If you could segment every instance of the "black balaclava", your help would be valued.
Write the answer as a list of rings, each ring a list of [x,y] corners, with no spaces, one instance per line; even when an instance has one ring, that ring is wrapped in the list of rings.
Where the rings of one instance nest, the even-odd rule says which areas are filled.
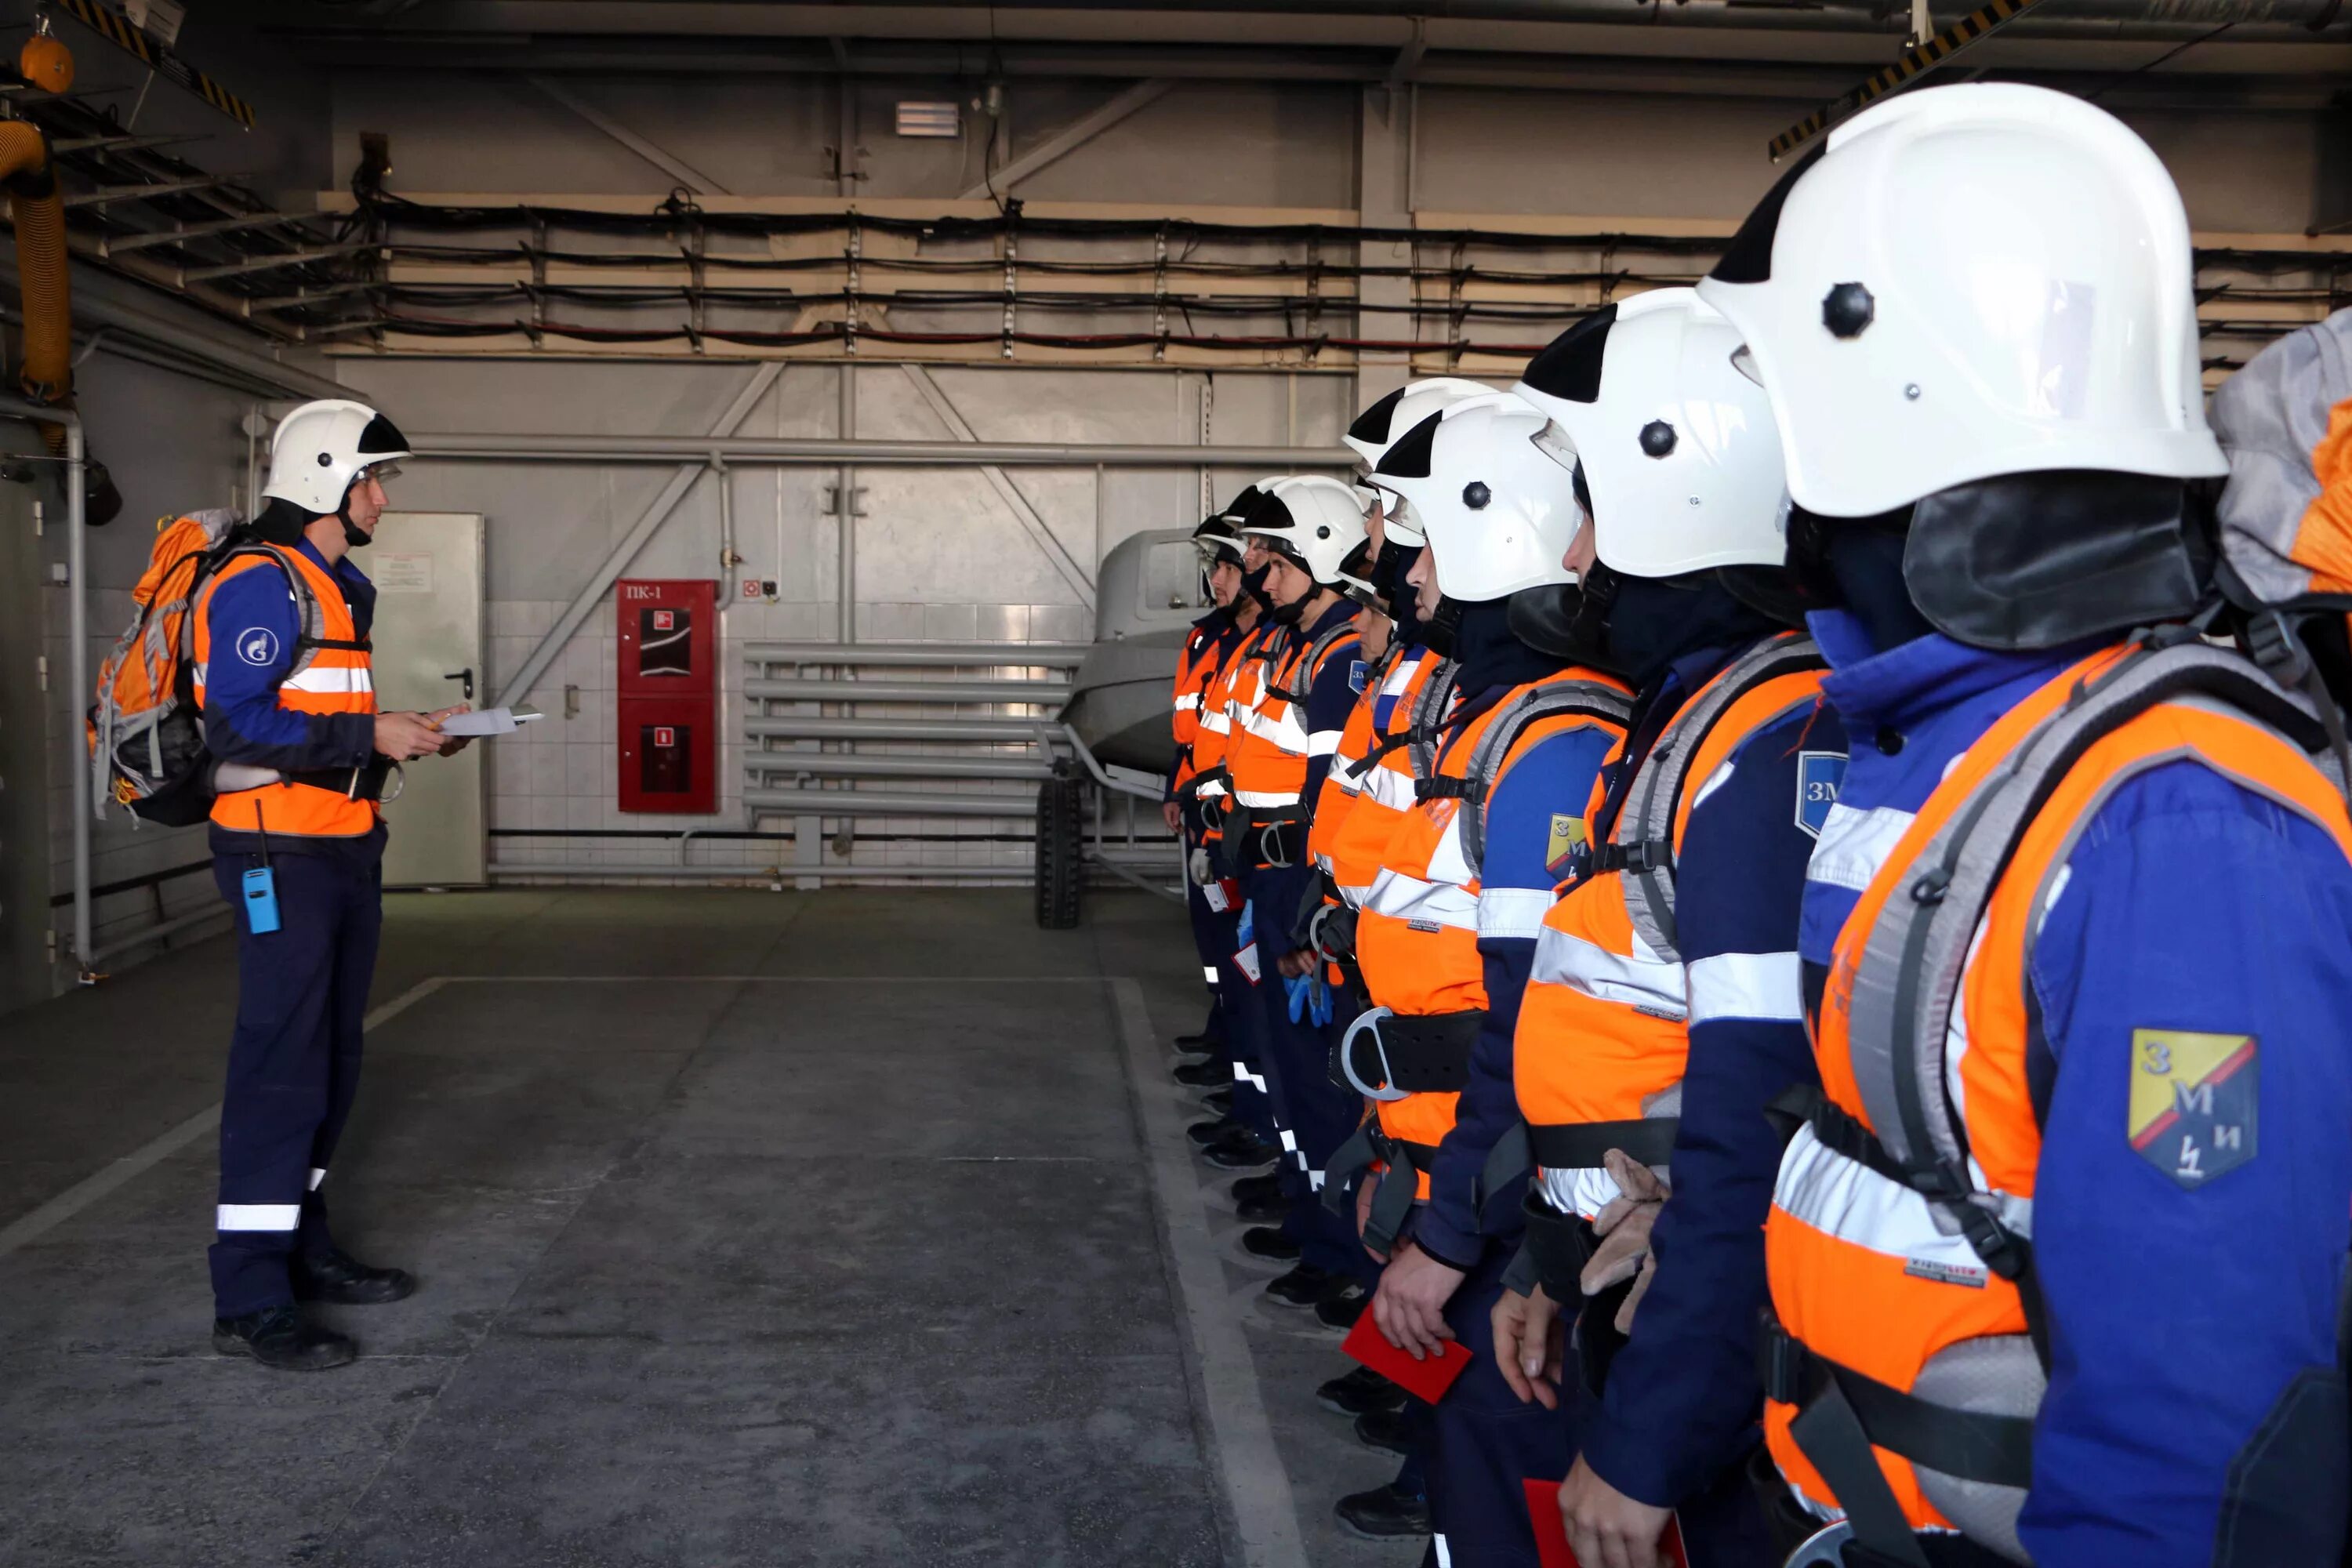
[[[1581,663],[1622,677],[1640,690],[1648,691],[1675,658],[1704,648],[1738,646],[1778,628],[1774,619],[1734,595],[1715,574],[1703,571],[1659,580],[1622,576],[1597,563],[1580,584],[1561,584],[1523,591],[1510,600],[1510,623],[1515,634],[1532,647],[1559,658]]]
[[[1808,551],[1808,558],[1825,573],[1837,602],[1861,621],[1874,649],[1883,653],[1932,633],[1935,629],[1915,604],[1903,570],[1908,531],[1880,518],[1832,523],[1822,529],[1818,547]],[[1907,517],[1906,511],[1889,516]]]
[[[316,515],[283,498],[271,497],[262,511],[246,525],[248,531],[263,542],[283,548],[292,548],[299,543],[309,524]]]
[[[1515,687],[1557,673],[1566,661],[1558,655],[1538,649],[1521,638],[1512,627],[1508,598],[1462,604],[1453,655],[1459,666],[1454,689],[1472,695],[1497,687]]]
[[[1271,620],[1276,618],[1277,609],[1265,588],[1272,563],[1268,562],[1253,572],[1244,572],[1242,582],[1242,592],[1257,604],[1262,617]]]
[[[1455,658],[1458,653],[1458,637],[1465,607],[1457,601],[1443,597],[1434,612],[1425,616],[1420,611],[1417,593],[1404,603],[1411,618],[1409,622],[1412,640],[1443,658]]]

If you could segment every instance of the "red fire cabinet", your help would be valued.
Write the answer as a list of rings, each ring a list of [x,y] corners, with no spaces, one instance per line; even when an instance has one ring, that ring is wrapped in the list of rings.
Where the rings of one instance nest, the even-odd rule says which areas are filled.
[[[708,579],[620,581],[615,587],[618,624],[617,742],[620,807],[631,813],[709,814],[716,810],[718,693],[715,584]]]

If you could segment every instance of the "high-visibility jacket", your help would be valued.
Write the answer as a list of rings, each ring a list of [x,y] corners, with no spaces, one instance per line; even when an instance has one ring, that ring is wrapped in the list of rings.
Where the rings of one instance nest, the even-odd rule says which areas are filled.
[[[301,715],[373,715],[376,710],[370,651],[338,581],[302,548],[235,555],[207,581],[197,600],[193,676],[197,704],[205,707],[215,657],[275,678],[277,707]],[[355,767],[330,781],[323,771],[298,770],[259,787],[222,789],[210,814],[212,822],[232,831],[298,837],[358,837],[374,831],[382,814],[375,799],[362,797],[361,770]],[[287,569],[299,574],[310,598],[303,610],[318,618],[315,631],[305,626],[289,646],[272,629],[214,625],[213,608],[222,590],[250,573],[263,572],[280,584]]]
[[[1435,722],[1452,699],[1455,666],[1425,648],[1412,646],[1394,655],[1372,698],[1370,721],[1375,739],[1362,759],[1348,771],[1352,803],[1329,838],[1330,875],[1341,900],[1359,908],[1369,893],[1398,823],[1412,808],[1415,780],[1433,768]]]
[[[1245,716],[1263,699],[1268,658],[1278,656],[1285,630],[1262,619],[1233,645],[1204,691],[1192,747],[1194,772],[1190,783],[1198,799],[1218,801],[1220,809],[1231,804],[1229,763],[1237,733],[1245,732]]]
[[[1294,628],[1277,647],[1270,647],[1259,700],[1246,710],[1235,710],[1236,730],[1227,745],[1226,764],[1235,805],[1246,811],[1304,816],[1307,806],[1310,762],[1327,767],[1339,742],[1340,728],[1310,729],[1307,697],[1315,683],[1339,660],[1341,670],[1360,658],[1360,645],[1351,629],[1352,608],[1338,604],[1317,626]]]
[[[1383,658],[1367,669],[1366,678],[1347,719],[1313,804],[1308,854],[1329,883],[1336,887],[1333,849],[1340,829],[1357,799],[1360,785],[1355,771],[1377,743],[1381,691],[1402,650],[1393,646]]]
[[[1817,1512],[1846,1511],[1862,1541],[1900,1563],[1918,1555],[1909,1532],[1958,1530],[1996,1552],[2051,1568],[2111,1563],[2335,1563],[2347,1479],[2340,1395],[2314,1415],[2309,1381],[2338,1378],[2337,1300],[2352,1222],[2352,1069],[2342,1048],[2352,1017],[2352,817],[2307,753],[2318,726],[2238,658],[2193,642],[2105,648],[2087,657],[1985,655],[1934,637],[1839,668],[1828,686],[1859,742],[1837,819],[1821,838],[1807,889],[1807,968],[1820,1086],[1783,1157],[1765,1238],[1774,1318],[1766,1341],[1767,1443],[1783,1475]]]
[[[1410,1093],[1375,1102],[1379,1126],[1415,1172],[1416,1197],[1425,1200],[1433,1151],[1454,1126],[1461,1083],[1466,1079],[1469,1049],[1487,1004],[1478,941],[1481,910],[1480,864],[1486,801],[1512,766],[1547,741],[1573,731],[1597,731],[1620,741],[1632,694],[1612,678],[1573,667],[1552,677],[1506,691],[1475,713],[1458,708],[1443,732],[1432,777],[1418,786],[1419,800],[1400,818],[1359,916],[1356,950],[1371,1004],[1395,1016],[1380,1026],[1383,1051],[1399,1072],[1389,1087]],[[1519,721],[1498,755],[1484,742],[1490,729],[1518,710],[1516,700],[1537,692],[1561,704],[1550,716]],[[1423,1059],[1421,1071],[1403,1068],[1407,1053]]]
[[[1790,633],[1762,641],[1729,661],[1678,705],[1613,792],[1598,784],[1586,823],[1591,869],[1547,911],[1519,1014],[1514,1058],[1517,1096],[1545,1203],[1555,1214],[1591,1220],[1619,1193],[1601,1159],[1612,1146],[1653,1166],[1668,1162],[1688,1047],[1686,975],[1672,940],[1672,868],[1696,792],[1748,734],[1819,700],[1822,663],[1809,641]],[[1738,984],[1739,975],[1716,974],[1718,984]]]
[[[1172,685],[1172,731],[1177,752],[1171,776],[1171,791],[1181,790],[1194,773],[1193,744],[1199,731],[1202,708],[1208,689],[1221,670],[1223,652],[1234,638],[1231,613],[1220,608],[1194,622],[1180,652]]]

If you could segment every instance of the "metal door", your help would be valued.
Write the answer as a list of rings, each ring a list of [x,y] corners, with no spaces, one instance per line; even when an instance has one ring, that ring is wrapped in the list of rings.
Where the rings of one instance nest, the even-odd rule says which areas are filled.
[[[485,700],[483,520],[480,514],[391,511],[381,519],[373,545],[354,558],[377,585],[373,664],[381,709],[431,711],[465,700],[469,682],[476,703]],[[487,880],[483,758],[491,741],[479,741],[454,758],[430,757],[407,764],[404,788],[384,808],[391,835],[383,872],[387,886],[478,886]]]
[[[78,711],[82,700],[47,690],[65,679],[60,668],[49,668],[44,680],[45,637],[41,591],[43,548],[35,530],[27,486],[0,483],[0,1014],[49,997],[52,987],[47,941],[51,923],[49,871],[52,854],[47,726],[58,716]],[[78,734],[65,731],[72,747],[65,765],[83,766]],[[71,824],[60,814],[55,827],[61,837]],[[53,517],[62,508],[53,500],[47,510]]]

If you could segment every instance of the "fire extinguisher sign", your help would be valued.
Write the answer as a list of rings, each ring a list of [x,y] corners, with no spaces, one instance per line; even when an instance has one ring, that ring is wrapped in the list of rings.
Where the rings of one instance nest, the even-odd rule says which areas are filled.
[[[653,730],[653,744],[656,749],[673,749],[677,742],[677,731],[673,727],[658,726]]]
[[[652,612],[652,626],[655,631],[675,631],[676,612],[669,609],[656,609]]]

